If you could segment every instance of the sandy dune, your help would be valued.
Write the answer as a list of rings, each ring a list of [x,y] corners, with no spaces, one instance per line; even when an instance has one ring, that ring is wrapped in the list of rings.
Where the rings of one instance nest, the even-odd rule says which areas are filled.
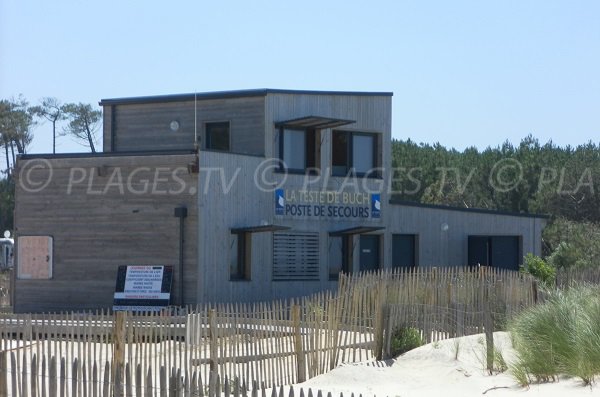
[[[556,383],[533,385],[528,388],[520,388],[508,372],[489,375],[483,369],[485,365],[485,340],[482,334],[439,342],[423,346],[393,360],[343,365],[326,374],[311,379],[297,386],[330,392],[335,397],[339,396],[340,392],[349,397],[352,392],[366,396],[394,397],[431,396],[456,397],[473,396],[543,396],[547,397],[600,396],[600,383],[593,388],[583,386],[578,379],[562,379]],[[495,333],[495,343],[508,363],[514,360],[514,353],[507,333]],[[458,361],[454,358],[458,345]]]

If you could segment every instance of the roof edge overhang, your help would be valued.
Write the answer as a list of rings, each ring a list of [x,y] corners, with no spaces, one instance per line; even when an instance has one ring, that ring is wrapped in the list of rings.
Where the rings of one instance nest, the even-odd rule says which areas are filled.
[[[319,116],[309,115],[311,116],[306,116],[283,121],[275,122],[275,126],[278,128],[301,129],[321,129],[334,128],[355,123],[355,120],[350,120]]]
[[[393,92],[371,92],[349,91],[329,91],[307,90],[275,89],[264,88],[260,89],[251,89],[222,91],[191,93],[149,96],[112,98],[102,99],[98,102],[100,106],[130,104],[177,102],[199,100],[256,97],[265,96],[269,94],[315,95],[363,96],[393,96]]]
[[[348,228],[329,232],[329,235],[333,237],[338,236],[361,234],[365,234],[385,229],[385,227],[381,226],[357,226]]]
[[[280,225],[270,224],[266,224],[268,225],[263,225],[251,226],[231,228],[231,234],[251,233],[270,232],[274,232],[278,231],[289,230],[290,227]]]
[[[56,159],[64,159],[99,158],[121,157],[138,156],[150,156],[173,155],[187,155],[196,154],[195,149],[183,149],[181,150],[133,151],[113,152],[80,153],[36,154],[21,154],[16,157],[20,160],[47,159],[49,160]]]
[[[513,212],[500,210],[477,208],[459,207],[437,204],[422,203],[404,200],[394,199],[393,198],[389,200],[389,205],[394,205],[416,207],[434,209],[452,211],[457,211],[473,213],[508,216],[509,216],[544,219],[548,219],[552,216],[545,214],[527,213]]]

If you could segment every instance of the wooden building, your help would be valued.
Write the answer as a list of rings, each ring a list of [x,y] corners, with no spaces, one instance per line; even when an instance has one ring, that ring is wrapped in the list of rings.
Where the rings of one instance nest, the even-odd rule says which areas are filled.
[[[525,253],[541,254],[541,232],[546,220],[542,216],[396,202],[391,196],[391,165],[392,93],[326,92],[263,89],[103,100],[103,152],[97,154],[23,155],[18,160],[16,203],[16,262],[14,304],[15,311],[39,311],[111,307],[119,265],[170,265],[174,266],[173,304],[215,301],[254,301],[303,295],[337,286],[337,274],[403,266],[487,265],[517,268]]]

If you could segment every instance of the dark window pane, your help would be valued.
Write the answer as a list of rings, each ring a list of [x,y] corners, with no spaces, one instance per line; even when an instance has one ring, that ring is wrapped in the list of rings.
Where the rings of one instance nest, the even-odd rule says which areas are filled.
[[[487,266],[490,264],[489,257],[489,236],[468,236],[468,266],[475,266],[479,265],[483,266]]]
[[[519,257],[520,245],[518,236],[491,236],[491,266],[499,268],[503,268],[518,271],[519,269]]]
[[[316,152],[317,144],[316,139],[317,135],[315,130],[306,130],[305,134],[306,136],[306,168],[316,168]]]
[[[251,233],[241,233],[237,235],[237,255],[234,262],[231,263],[230,270],[230,280],[250,280],[251,250]]]
[[[409,234],[394,234],[392,244],[393,244],[392,251],[392,265],[394,268],[399,267],[412,267],[416,266],[416,257],[415,252],[416,248],[415,235]]]
[[[349,133],[342,131],[333,131],[332,136],[332,171],[333,175],[346,175],[349,169],[349,144],[348,139]]]
[[[211,150],[230,151],[230,139],[229,122],[219,122],[215,123],[206,123],[206,148]]]

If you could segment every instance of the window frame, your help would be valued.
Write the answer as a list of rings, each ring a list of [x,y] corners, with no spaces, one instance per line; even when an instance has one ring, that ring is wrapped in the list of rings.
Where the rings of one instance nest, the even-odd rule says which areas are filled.
[[[367,178],[381,178],[379,169],[380,167],[379,144],[381,134],[376,132],[355,131],[339,129],[334,129],[331,133],[331,175],[335,177],[342,177],[353,176]],[[373,142],[373,154],[372,152],[373,166],[370,172],[357,172],[354,167],[354,155],[353,151],[354,147],[354,136],[366,136],[372,138]],[[347,138],[346,157],[348,162],[344,173],[334,172],[333,155],[334,148],[333,139],[334,134],[344,134]]]
[[[231,136],[231,122],[228,120],[221,120],[219,121],[207,121],[203,123],[204,127],[204,149],[207,150],[228,153],[232,153]],[[225,123],[227,126],[227,146],[228,146],[227,150],[214,148],[210,146],[211,141],[209,133],[209,126],[214,125],[224,125]]]
[[[296,174],[303,174],[318,175],[320,171],[320,145],[319,138],[321,130],[313,128],[284,128],[283,126],[279,128],[279,156],[280,164],[279,171],[283,173]],[[290,131],[298,131],[304,133],[304,167],[300,169],[298,168],[288,168],[284,157],[285,137],[285,130]],[[309,157],[309,137],[313,144],[312,150],[310,151],[311,155]],[[312,164],[309,164],[309,158],[312,157]]]

